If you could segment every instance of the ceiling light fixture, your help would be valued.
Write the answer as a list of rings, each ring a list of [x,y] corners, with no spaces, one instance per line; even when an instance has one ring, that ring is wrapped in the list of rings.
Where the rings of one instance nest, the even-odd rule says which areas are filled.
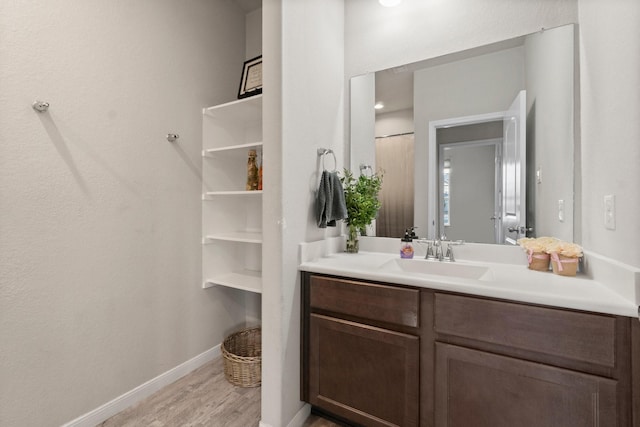
[[[384,104],[381,102],[377,102],[374,106],[374,108],[378,110],[384,108]]]
[[[394,7],[400,4],[402,0],[379,0],[379,2],[382,6],[387,7]]]

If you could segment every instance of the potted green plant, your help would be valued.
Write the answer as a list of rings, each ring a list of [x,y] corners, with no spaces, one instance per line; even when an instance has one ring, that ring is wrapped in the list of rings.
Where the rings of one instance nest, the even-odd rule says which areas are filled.
[[[356,180],[351,171],[344,169],[344,175],[341,180],[343,186],[348,217],[345,221],[348,227],[348,233],[346,245],[346,252],[357,253],[359,249],[358,238],[358,234],[366,235],[366,226],[370,225],[375,218],[381,206],[378,196],[382,183],[382,173],[375,173],[371,175],[360,175]]]

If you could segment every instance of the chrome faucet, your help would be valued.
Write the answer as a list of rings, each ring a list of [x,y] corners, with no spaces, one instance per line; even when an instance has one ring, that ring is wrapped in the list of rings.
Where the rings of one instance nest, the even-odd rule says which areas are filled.
[[[463,240],[449,241],[444,234],[441,239],[430,240],[428,239],[419,239],[421,238],[414,239],[414,242],[428,245],[424,259],[429,260],[433,260],[455,262],[455,258],[453,250],[453,246],[459,245],[463,245],[465,241]],[[444,243],[448,244],[445,253],[444,249]]]
[[[417,239],[416,242],[419,243],[426,243],[427,247],[426,254],[424,259],[429,260],[436,260],[443,261],[444,258],[441,241],[437,240]]]
[[[425,257],[425,259],[435,259],[434,248],[433,249],[434,245],[433,242],[429,241],[427,241],[427,251]]]
[[[457,246],[464,245],[466,241],[462,240],[458,240],[454,241],[448,241],[447,251],[445,256],[444,259],[450,262],[455,262],[455,258],[453,248],[453,246]]]
[[[416,238],[418,239],[414,239],[414,242],[421,244],[426,244],[427,246],[426,254],[424,258],[428,260],[437,258],[435,257],[434,251],[435,241],[433,241],[428,239],[420,238]]]
[[[455,262],[455,259],[453,251],[453,243],[449,243],[447,249],[446,256],[445,254],[445,259],[449,261],[450,262]]]
[[[440,240],[436,240],[434,243],[435,248],[436,246],[435,253],[435,257],[438,261],[442,261],[444,260],[444,256],[443,252],[442,243]]]

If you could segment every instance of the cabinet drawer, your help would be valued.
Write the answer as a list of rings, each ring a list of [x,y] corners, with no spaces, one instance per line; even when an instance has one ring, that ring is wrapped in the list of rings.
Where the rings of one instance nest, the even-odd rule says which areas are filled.
[[[370,320],[411,327],[419,327],[419,290],[339,279],[317,276],[311,276],[310,283],[310,307],[357,317],[361,319]]]
[[[438,334],[445,334],[537,353],[604,366],[610,368],[615,367],[616,358],[615,351],[616,323],[614,317],[556,309],[532,306],[446,294],[435,294],[435,329]]]

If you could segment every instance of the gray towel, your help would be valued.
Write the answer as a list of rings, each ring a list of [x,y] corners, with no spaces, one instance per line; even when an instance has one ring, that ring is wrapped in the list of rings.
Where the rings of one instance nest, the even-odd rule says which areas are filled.
[[[347,212],[343,188],[337,172],[330,172],[325,170],[322,174],[316,200],[316,210],[318,226],[320,228],[332,227],[336,226],[336,220],[347,218]]]

